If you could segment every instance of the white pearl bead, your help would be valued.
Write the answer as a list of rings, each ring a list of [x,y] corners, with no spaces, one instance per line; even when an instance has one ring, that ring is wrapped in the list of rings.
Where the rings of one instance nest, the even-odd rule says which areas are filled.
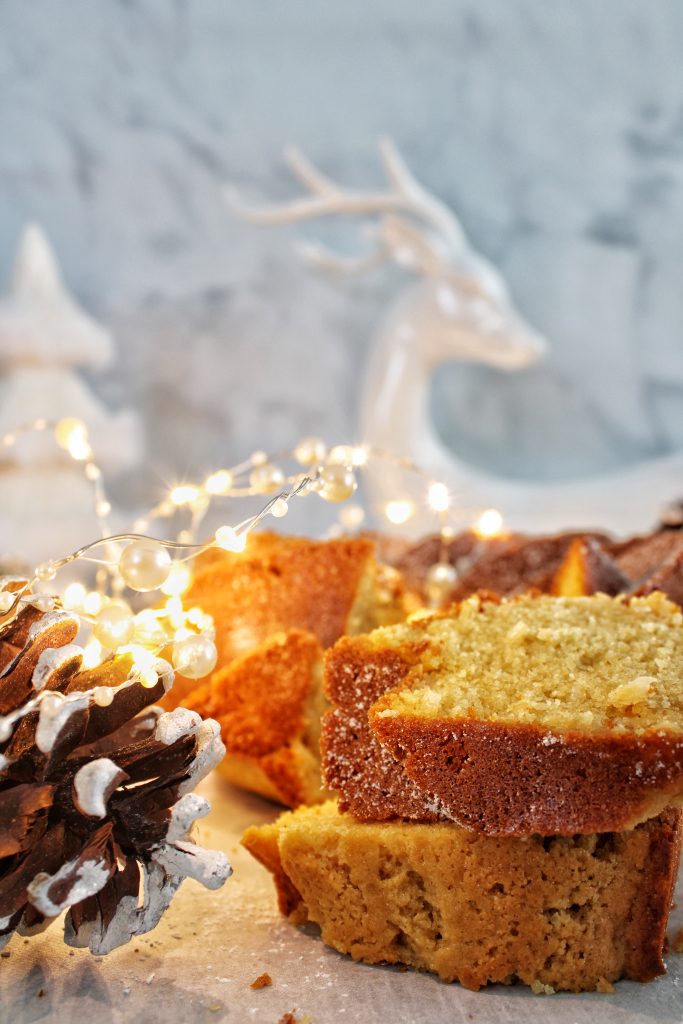
[[[457,573],[454,567],[449,563],[436,563],[428,569],[425,579],[425,590],[431,605],[436,606],[443,604],[450,594],[457,580]]]
[[[327,460],[329,464],[352,466],[354,463],[354,450],[352,446],[348,445],[337,445],[331,449]]]
[[[147,592],[157,589],[168,577],[171,567],[171,559],[169,553],[161,544],[150,539],[132,542],[124,549],[119,562],[119,570],[125,582],[131,589],[141,592]]]
[[[130,611],[118,605],[112,604],[102,609],[97,615],[93,629],[94,636],[103,646],[111,650],[115,650],[120,646],[130,642],[134,633],[134,620]]]
[[[139,681],[144,688],[148,688],[150,689],[157,685],[158,681],[158,673],[152,668],[142,668],[139,673]]]
[[[281,518],[287,515],[289,509],[287,501],[283,498],[278,498],[273,504],[269,511],[271,515],[276,518]]]
[[[106,707],[112,704],[114,697],[114,692],[112,688],[107,686],[101,686],[93,688],[93,699],[95,704],[100,707]]]
[[[52,562],[45,562],[38,565],[35,570],[35,574],[36,578],[42,581],[49,581],[55,578],[57,569]]]
[[[172,652],[172,662],[174,667],[181,675],[191,679],[199,679],[209,674],[215,667],[217,660],[217,648],[212,640],[202,635],[195,635],[175,643]]]
[[[278,489],[284,482],[284,474],[280,468],[271,464],[266,464],[255,467],[251,472],[249,478],[250,485],[258,494],[267,494],[272,493]]]
[[[347,466],[339,464],[325,466],[320,473],[317,484],[318,493],[324,500],[335,503],[344,501],[353,495],[357,487],[357,483],[354,473]]]
[[[326,452],[326,446],[323,441],[315,437],[308,437],[301,440],[297,446],[294,453],[296,459],[299,464],[303,466],[307,466],[320,463],[325,458]]]
[[[365,513],[363,508],[358,505],[348,505],[339,511],[339,519],[342,526],[346,529],[351,530],[359,528],[362,524],[365,518]]]

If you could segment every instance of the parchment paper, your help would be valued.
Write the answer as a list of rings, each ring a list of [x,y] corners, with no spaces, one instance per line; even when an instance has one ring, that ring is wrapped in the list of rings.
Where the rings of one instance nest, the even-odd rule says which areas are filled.
[[[187,880],[157,930],[102,959],[63,945],[59,921],[46,932],[29,939],[14,937],[0,961],[0,1021],[4,1024],[43,1022],[171,1024],[226,1021],[276,1024],[288,1010],[314,1024],[405,1024],[492,1022],[499,1024],[680,1024],[683,1020],[683,955],[668,955],[669,975],[646,986],[620,981],[614,994],[534,996],[527,988],[496,986],[474,993],[455,985],[446,985],[429,975],[357,964],[325,947],[314,929],[297,930],[279,917],[270,876],[237,845],[245,826],[274,819],[279,810],[272,805],[240,793],[213,775],[199,789],[212,800],[213,811],[200,830],[201,844],[226,849],[236,871],[221,890],[213,894]],[[253,992],[249,986],[265,970],[272,976],[273,986]],[[683,926],[683,912],[675,911],[671,930]],[[679,904],[683,904],[683,888],[679,885]]]

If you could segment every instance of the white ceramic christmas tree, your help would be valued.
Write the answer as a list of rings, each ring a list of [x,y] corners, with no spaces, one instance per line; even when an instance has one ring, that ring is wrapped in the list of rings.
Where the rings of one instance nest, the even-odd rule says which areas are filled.
[[[108,474],[117,472],[139,460],[141,433],[137,416],[128,410],[112,414],[92,392],[77,369],[101,370],[113,361],[115,351],[110,334],[79,307],[64,286],[53,250],[41,228],[30,224],[23,230],[6,292],[0,299],[0,438],[40,419],[53,423],[72,417],[85,423],[96,463]],[[0,452],[0,556],[17,556],[32,562],[63,554],[97,536],[98,526],[94,511],[92,489],[80,465],[56,444],[53,430],[22,436],[15,445]]]

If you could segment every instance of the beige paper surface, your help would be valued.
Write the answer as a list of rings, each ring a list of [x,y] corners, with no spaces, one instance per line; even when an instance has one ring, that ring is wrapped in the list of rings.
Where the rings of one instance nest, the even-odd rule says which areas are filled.
[[[202,845],[226,850],[236,871],[221,890],[213,894],[187,880],[158,929],[103,959],[63,946],[60,922],[29,940],[16,936],[7,948],[11,956],[0,959],[0,1021],[4,1024],[27,1024],[40,1021],[81,1024],[188,1024],[223,1021],[245,1024],[275,1024],[290,1010],[314,1024],[482,1024],[679,1024],[683,1019],[683,955],[669,954],[669,975],[650,984],[618,983],[614,994],[535,996],[526,988],[496,986],[474,993],[455,985],[444,985],[432,976],[355,963],[325,947],[313,928],[298,931],[278,916],[270,876],[237,844],[245,826],[273,819],[279,811],[272,805],[234,790],[214,774],[199,789],[212,800],[213,811],[198,830]],[[249,984],[266,970],[273,979],[273,986],[253,992]],[[679,910],[673,914],[672,930],[683,925],[683,887],[679,884]]]

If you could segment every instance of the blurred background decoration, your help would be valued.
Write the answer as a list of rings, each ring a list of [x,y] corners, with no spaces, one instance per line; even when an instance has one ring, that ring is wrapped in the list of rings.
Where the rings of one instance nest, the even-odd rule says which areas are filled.
[[[113,475],[141,459],[141,426],[137,414],[129,410],[111,413],[84,380],[79,370],[99,371],[115,362],[114,343],[109,333],[74,302],[62,281],[56,258],[43,231],[32,223],[23,229],[6,292],[0,299],[0,559],[8,556],[39,561],[54,553],[56,544],[72,549],[99,535],[98,515],[103,524],[112,509],[97,506],[97,495],[93,493],[102,473]]]
[[[520,480],[571,480],[633,465],[683,448],[683,148],[681,126],[683,7],[660,0],[559,1],[547,6],[528,0],[426,0],[417,6],[389,2],[227,4],[219,0],[49,4],[5,0],[0,13],[0,182],[0,276],[7,277],[22,227],[30,219],[45,226],[77,299],[118,338],[119,359],[88,383],[109,408],[139,407],[149,439],[147,469],[129,468],[112,488],[116,502],[132,507],[152,504],[166,485],[237,461],[256,447],[277,451],[312,433],[333,441],[353,438],[369,339],[405,271],[385,268],[343,285],[312,274],[290,255],[293,237],[239,223],[221,198],[228,181],[242,193],[285,203],[297,193],[280,166],[281,147],[291,139],[334,179],[350,189],[383,188],[374,149],[378,136],[391,134],[419,182],[457,212],[472,246],[501,270],[522,316],[550,341],[548,358],[515,375],[478,364],[439,367],[431,391],[440,443],[478,469]],[[341,223],[303,229],[342,253],[354,253],[355,227]]]

